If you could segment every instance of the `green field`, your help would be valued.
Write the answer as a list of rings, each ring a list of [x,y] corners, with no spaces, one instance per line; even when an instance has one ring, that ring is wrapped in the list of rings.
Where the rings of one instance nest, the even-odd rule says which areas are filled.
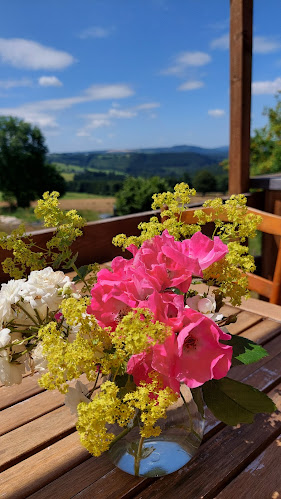
[[[93,198],[100,199],[98,198],[103,198],[106,196],[100,196],[100,195],[84,193],[76,192],[68,192],[61,198],[64,199],[89,199]]]

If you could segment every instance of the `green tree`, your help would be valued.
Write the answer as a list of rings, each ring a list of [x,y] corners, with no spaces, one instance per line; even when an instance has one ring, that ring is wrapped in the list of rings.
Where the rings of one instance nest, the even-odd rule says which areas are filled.
[[[265,108],[263,114],[268,117],[268,122],[263,128],[254,130],[254,135],[251,140],[251,174],[256,175],[266,173],[276,173],[281,171],[281,92],[276,97],[276,106],[271,108]]]
[[[198,172],[197,173],[193,179],[193,185],[197,192],[201,192],[204,195],[208,192],[216,191],[217,186],[216,177],[210,172],[206,170],[202,170]]]
[[[167,191],[169,187],[165,179],[156,176],[151,178],[133,177],[129,177],[126,179],[122,188],[117,194],[116,211],[117,215],[125,215],[150,210],[152,202],[152,194]]]
[[[39,128],[16,118],[12,117],[0,117],[0,189],[6,198],[10,199],[15,198],[19,207],[28,207],[31,201],[42,195],[43,192],[49,190],[57,190],[63,195],[65,191],[65,181],[52,165],[45,164],[47,149],[45,144],[45,140]]]

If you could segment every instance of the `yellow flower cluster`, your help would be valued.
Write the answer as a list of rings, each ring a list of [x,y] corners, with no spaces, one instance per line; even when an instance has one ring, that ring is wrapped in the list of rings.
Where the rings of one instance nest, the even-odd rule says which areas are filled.
[[[119,394],[119,390],[114,382],[108,381],[102,384],[100,393],[96,394],[93,399],[89,404],[82,402],[78,405],[78,416],[77,429],[80,435],[81,442],[92,455],[98,456],[109,448],[115,437],[115,434],[109,432],[107,428],[107,424],[113,424],[117,423],[120,427],[127,427],[128,429],[136,423],[140,424],[140,435],[146,438],[159,435],[161,431],[159,426],[154,425],[161,418],[166,418],[166,411],[168,407],[178,399],[178,395],[169,388],[162,389],[157,379],[153,379],[151,383],[137,387],[135,391],[128,393],[121,400]]]
[[[153,315],[150,310],[140,308],[128,312],[121,320],[114,331],[106,330],[110,336],[113,348],[105,350],[104,356],[100,359],[101,371],[104,375],[111,373],[122,375],[126,373],[127,362],[132,355],[147,351],[150,348],[157,343],[162,344],[171,333],[170,328],[158,321],[153,322]]]
[[[100,393],[97,394],[89,404],[82,402],[77,406],[78,416],[78,421],[76,426],[80,436],[81,443],[89,452],[95,456],[98,456],[108,449],[115,436],[113,433],[108,432],[106,424],[114,424],[118,420],[121,413],[120,409],[121,403],[120,399],[118,397],[118,387],[112,382],[108,381],[102,384]],[[134,410],[128,407],[128,422],[134,415]]]
[[[135,391],[126,394],[123,400],[129,408],[135,408],[140,410],[140,418],[141,424],[140,433],[142,437],[147,438],[151,436],[159,436],[161,430],[159,426],[155,426],[155,423],[161,418],[167,418],[166,412],[169,406],[177,401],[178,395],[168,387],[164,389],[160,386],[157,378],[154,378],[150,384],[143,384],[137,387]]]
[[[21,225],[9,235],[5,233],[1,233],[0,238],[0,247],[9,250],[13,252],[13,258],[6,258],[2,264],[4,271],[12,277],[16,279],[22,278],[26,273],[26,269],[36,270],[40,270],[51,264],[53,268],[57,268],[65,261],[70,267],[73,260],[70,247],[74,240],[83,234],[81,228],[85,225],[85,221],[77,214],[76,210],[71,210],[65,213],[59,208],[58,203],[59,193],[55,192],[45,192],[42,200],[39,200],[35,212],[37,218],[43,218],[45,227],[55,227],[55,232],[52,238],[47,242],[46,247],[37,252],[33,251],[34,247],[34,242],[31,238],[27,236],[24,225]]]
[[[58,201],[59,193],[55,191],[51,193],[47,192],[43,193],[43,199],[39,200],[35,212],[36,217],[44,219],[44,227],[53,227],[57,229],[54,235],[46,244],[52,264],[56,269],[63,262],[71,259],[72,253],[70,247],[74,240],[83,234],[81,229],[85,224],[85,220],[80,216],[78,214],[76,210],[72,210],[65,212],[59,208],[59,203]],[[59,252],[52,252],[52,248],[56,248]]]
[[[32,270],[36,270],[44,268],[46,265],[46,261],[43,252],[35,252],[31,249],[34,243],[30,237],[26,236],[25,231],[25,226],[22,224],[14,230],[13,230],[11,234],[1,233],[0,240],[0,247],[13,252],[13,258],[8,257],[2,262],[3,270],[15,279],[20,279],[25,275],[26,267],[30,268]]]
[[[256,236],[256,230],[262,219],[261,217],[247,212],[247,198],[243,194],[238,195],[233,195],[224,204],[221,198],[206,201],[203,205],[212,209],[210,214],[206,214],[201,210],[196,210],[195,215],[198,219],[198,224],[203,225],[208,222],[213,221],[215,225],[214,235],[218,235],[225,243],[232,240],[238,240],[241,242],[245,242],[246,238],[252,238]]]
[[[228,244],[229,253],[222,259],[216,262],[204,271],[204,278],[208,283],[210,285],[218,286],[220,294],[224,297],[229,297],[231,304],[235,306],[241,304],[241,300],[244,296],[246,298],[250,296],[248,288],[248,279],[244,272],[253,272],[255,269],[254,260],[252,256],[247,254],[248,252],[248,248],[236,242],[232,242]]]
[[[246,298],[249,296],[248,285],[248,280],[244,273],[249,272],[253,272],[255,269],[254,258],[248,254],[248,247],[239,243],[244,243],[247,237],[252,238],[256,236],[256,230],[261,221],[261,217],[256,215],[247,213],[247,200],[245,196],[241,194],[236,196],[232,196],[225,203],[219,198],[206,201],[203,206],[211,208],[211,214],[204,213],[202,210],[196,210],[195,214],[200,224],[204,224],[213,220],[215,227],[213,235],[219,236],[221,240],[227,243],[229,252],[225,258],[215,263],[209,268],[204,271],[204,278],[212,285],[219,286],[220,292],[224,297],[228,296],[233,305],[240,305],[242,296]]]
[[[171,332],[166,325],[158,321],[152,322],[153,318],[153,314],[150,310],[141,308],[129,312],[118,325],[116,329],[112,334],[112,342],[117,351],[121,351],[124,352],[125,357],[129,357],[132,355],[140,353],[145,351],[149,348],[157,343],[163,343],[167,337]],[[120,358],[123,354],[120,352]]]
[[[57,389],[63,393],[68,392],[67,380],[77,379],[81,374],[85,373],[89,381],[96,379],[97,366],[104,355],[104,349],[111,346],[109,335],[103,329],[99,327],[94,317],[86,314],[87,299],[76,300],[74,297],[63,300],[61,309],[63,314],[66,325],[55,322],[51,322],[40,329],[38,334],[39,338],[42,342],[43,352],[47,359],[48,365],[48,372],[42,375],[39,384],[47,389]],[[79,328],[73,341],[69,343],[68,336],[71,326],[76,326]]]
[[[200,225],[196,224],[189,225],[182,222],[181,219],[182,214],[186,209],[192,195],[193,197],[196,193],[195,189],[190,189],[186,183],[175,184],[174,193],[166,192],[153,195],[152,209],[162,209],[162,218],[161,222],[156,216],[150,218],[149,222],[141,222],[138,227],[141,232],[140,236],[130,236],[128,237],[124,234],[120,234],[113,238],[113,244],[124,249],[133,244],[140,247],[144,241],[150,239],[156,235],[161,235],[166,228],[171,236],[172,235],[176,240],[185,239],[192,236],[196,232],[200,230]]]

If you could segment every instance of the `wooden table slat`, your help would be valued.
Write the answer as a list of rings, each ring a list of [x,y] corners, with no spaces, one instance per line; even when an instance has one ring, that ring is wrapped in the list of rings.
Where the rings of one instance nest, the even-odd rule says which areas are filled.
[[[229,331],[233,334],[240,334],[244,331],[255,325],[263,320],[264,319],[260,316],[246,311],[242,311],[237,315],[237,319],[236,323],[231,324],[227,326]]]
[[[251,340],[255,342],[264,344],[268,340],[281,333],[281,324],[274,321],[270,319],[266,319],[254,326],[241,333],[241,336],[246,337]]]
[[[239,307],[241,310],[245,310],[249,312],[255,313],[265,318],[271,318],[277,322],[281,322],[281,307],[278,305],[272,304],[266,301],[258,300],[254,298],[250,298],[246,300],[244,299]]]
[[[91,457],[85,461],[61,476],[30,496],[29,499],[49,499],[57,496],[59,490],[59,499],[69,499],[84,489],[103,476],[106,476],[114,467],[114,466],[105,453],[98,459]]]
[[[33,396],[45,390],[37,384],[37,380],[41,375],[37,374],[33,376],[29,376],[25,377],[20,385],[14,385],[10,387],[8,386],[4,386],[0,387],[0,410],[1,410]]]
[[[280,474],[281,456],[281,437],[278,437],[252,462],[227,486],[218,494],[217,499],[249,499],[249,495],[255,499],[278,499],[281,495],[281,478]]]
[[[81,446],[78,434],[76,432],[49,446],[21,462],[13,466],[1,473],[0,478],[1,487],[0,488],[0,498],[24,499],[34,492],[39,490],[47,484],[51,482],[61,475],[82,462],[90,458],[90,456],[86,449]],[[107,469],[102,468],[101,464],[96,462],[96,467],[101,467],[101,476]],[[53,497],[60,499],[59,490]]]
[[[64,405],[64,400],[65,396],[55,391],[44,392],[40,393],[30,399],[22,401],[15,405],[1,411],[0,416],[1,425],[0,426],[0,436],[44,415],[45,414]],[[15,411],[17,415],[15,419]]]
[[[6,434],[1,436],[0,441],[1,450],[0,461],[0,471],[7,468],[10,464],[20,461],[24,455],[29,454],[37,449],[47,445],[50,442],[62,436],[71,430],[74,430],[76,418],[66,407],[61,407],[37,419]]]

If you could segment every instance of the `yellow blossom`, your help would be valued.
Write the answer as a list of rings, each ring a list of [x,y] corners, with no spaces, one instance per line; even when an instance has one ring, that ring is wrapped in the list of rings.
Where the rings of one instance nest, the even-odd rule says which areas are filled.
[[[177,401],[179,395],[172,391],[171,388],[167,387],[163,389],[156,376],[151,383],[147,384],[143,383],[133,392],[127,393],[122,400],[130,407],[135,408],[140,410],[140,418],[141,424],[140,433],[142,437],[148,438],[152,436],[159,436],[161,430],[159,426],[155,426],[156,422],[161,418],[167,418],[166,411],[169,406]]]

